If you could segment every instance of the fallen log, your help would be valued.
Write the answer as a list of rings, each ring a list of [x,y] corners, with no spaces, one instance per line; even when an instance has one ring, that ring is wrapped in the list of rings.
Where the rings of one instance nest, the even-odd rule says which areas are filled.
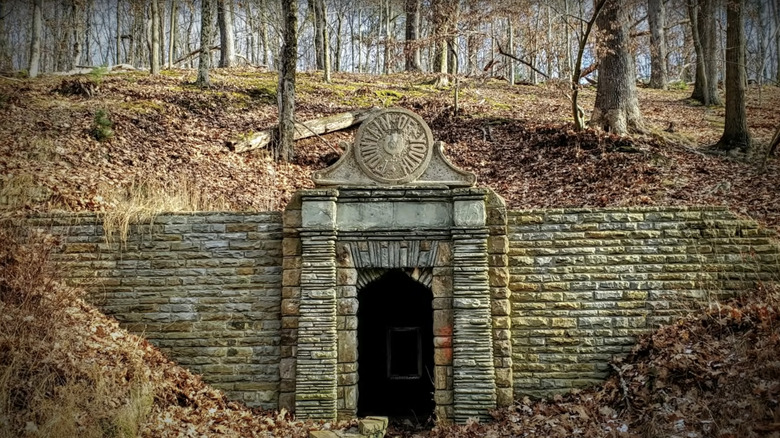
[[[296,129],[294,135],[294,140],[297,140],[329,133],[345,129],[361,123],[370,116],[379,111],[378,107],[366,110],[359,110],[335,114],[303,122],[296,122]],[[226,142],[226,146],[232,151],[239,153],[261,148],[268,146],[273,139],[278,128],[278,124],[273,127],[257,132],[242,135]]]

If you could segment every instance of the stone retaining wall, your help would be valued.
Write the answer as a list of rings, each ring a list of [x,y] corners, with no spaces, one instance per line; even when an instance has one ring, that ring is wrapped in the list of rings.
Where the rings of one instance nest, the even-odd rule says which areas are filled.
[[[699,305],[749,287],[759,280],[778,279],[778,246],[770,240],[771,235],[751,221],[740,220],[724,208],[622,208],[618,209],[570,209],[510,211],[508,217],[510,284],[512,304],[512,347],[515,397],[540,396],[597,383],[606,376],[610,358],[630,351],[637,335],[692,311]]]
[[[89,292],[89,299],[131,331],[143,335],[181,365],[203,375],[206,381],[225,391],[229,397],[245,401],[249,405],[275,408],[278,404],[280,348],[280,314],[282,267],[282,226],[280,213],[195,213],[157,216],[150,224],[132,226],[126,243],[105,243],[101,219],[94,215],[53,215],[34,218],[29,223],[63,237],[61,252],[54,257],[64,265],[62,270],[70,284],[84,286]]]
[[[491,304],[493,354],[497,403],[504,406],[514,397],[545,395],[599,382],[608,372],[608,360],[631,349],[636,335],[681,316],[705,302],[743,289],[760,280],[777,279],[780,272],[779,249],[771,234],[721,208],[640,208],[507,211],[500,200],[489,195],[486,206],[487,248]],[[105,242],[101,220],[96,215],[44,215],[29,220],[30,224],[63,236],[61,250],[57,256],[70,283],[88,288],[90,299],[132,331],[143,335],[181,364],[204,376],[206,381],[250,405],[271,408],[294,404],[301,246],[296,229],[300,223],[300,210],[290,209],[283,234],[282,213],[200,213],[157,216],[152,224],[132,225],[126,245]],[[435,269],[432,288],[450,298],[452,281]],[[344,290],[355,267],[351,265],[336,277],[338,290]],[[452,374],[447,374],[437,386],[441,396],[450,395]],[[346,325],[350,317],[341,315],[336,323]],[[339,370],[347,375],[346,364],[339,362]]]

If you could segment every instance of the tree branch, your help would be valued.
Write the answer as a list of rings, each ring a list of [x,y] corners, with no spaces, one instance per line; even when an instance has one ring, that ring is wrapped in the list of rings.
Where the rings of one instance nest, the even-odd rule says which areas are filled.
[[[500,42],[497,42],[497,45],[499,53],[500,54],[507,57],[511,59],[519,62],[527,66],[537,73],[548,79],[551,78],[547,74],[539,70],[534,66],[530,63],[512,54],[505,52],[502,47]]]

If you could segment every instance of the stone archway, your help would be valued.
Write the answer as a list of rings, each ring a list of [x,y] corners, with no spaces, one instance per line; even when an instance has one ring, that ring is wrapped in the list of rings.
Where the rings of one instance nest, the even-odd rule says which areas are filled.
[[[357,331],[358,367],[358,416],[376,415],[412,417],[422,421],[432,416],[434,407],[434,370],[433,295],[430,288],[416,281],[401,270],[388,270],[358,291]]]

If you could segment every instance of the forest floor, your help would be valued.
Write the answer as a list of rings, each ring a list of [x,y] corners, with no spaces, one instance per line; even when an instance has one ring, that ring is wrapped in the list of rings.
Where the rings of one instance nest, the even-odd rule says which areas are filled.
[[[215,70],[213,87],[204,91],[192,86],[193,72],[174,70],[154,79],[143,73],[42,78],[36,81],[0,79],[0,217],[48,210],[126,212],[139,208],[160,211],[207,210],[263,210],[283,208],[296,189],[311,187],[310,172],[324,167],[340,153],[339,142],[351,140],[355,130],[297,141],[297,159],[291,164],[276,164],[264,150],[236,154],[224,145],[236,136],[272,126],[276,121],[274,74],[247,70]],[[725,109],[701,107],[688,100],[689,90],[658,91],[640,88],[640,105],[649,127],[646,136],[622,137],[592,131],[574,132],[565,91],[560,85],[514,86],[492,79],[465,79],[459,94],[460,113],[453,115],[453,90],[436,90],[429,75],[379,77],[336,74],[332,85],[322,83],[318,74],[300,74],[297,117],[301,120],[371,106],[402,106],[423,115],[454,164],[477,173],[479,183],[497,190],[512,208],[647,205],[724,205],[773,229],[780,229],[780,158],[764,160],[763,150],[780,121],[780,88],[749,89],[748,116],[757,151],[750,157],[722,157],[702,152],[720,136]],[[81,298],[83,292],[62,285],[46,257],[57,243],[47,236],[22,236],[0,227],[0,419],[0,438],[23,436],[277,436],[304,437],[313,429],[351,427],[352,423],[297,422],[287,412],[263,412],[232,401],[168,359],[147,341],[128,333]],[[514,407],[497,410],[491,423],[460,425],[426,424],[423,429],[397,428],[392,435],[439,437],[672,437],[780,437],[780,291],[766,285],[702,314],[688,316],[641,338],[632,355],[611,365],[615,373],[601,386],[546,400],[518,400]],[[592,109],[594,89],[584,89],[581,107]],[[98,141],[101,132],[112,138]]]
[[[145,73],[51,77],[21,81],[0,78],[0,209],[9,212],[48,211],[119,211],[144,202],[160,210],[282,210],[296,189],[311,187],[310,172],[324,167],[341,153],[340,142],[352,141],[355,129],[297,141],[294,163],[276,164],[265,149],[238,154],[227,150],[226,141],[276,124],[276,74],[242,69],[213,71],[213,87],[203,91],[193,86],[194,71],[173,70],[154,78]],[[751,156],[732,158],[701,153],[718,140],[723,128],[724,107],[703,107],[688,99],[690,89],[663,91],[639,88],[640,106],[649,130],[645,136],[621,137],[597,131],[574,132],[564,84],[508,86],[504,80],[468,78],[460,82],[458,115],[453,114],[454,89],[437,90],[432,76],[402,74],[386,76],[335,74],[332,84],[325,84],[318,73],[301,73],[298,80],[296,117],[301,121],[358,108],[400,106],[419,113],[432,128],[434,138],[445,142],[445,152],[455,164],[477,174],[478,184],[495,189],[511,208],[645,205],[724,205],[769,227],[780,228],[780,158],[764,159],[764,150],[780,121],[780,87],[749,88],[747,119],[757,147]],[[581,108],[591,110],[596,90],[587,86],[581,94]],[[111,125],[108,140],[98,141],[100,111]]]

